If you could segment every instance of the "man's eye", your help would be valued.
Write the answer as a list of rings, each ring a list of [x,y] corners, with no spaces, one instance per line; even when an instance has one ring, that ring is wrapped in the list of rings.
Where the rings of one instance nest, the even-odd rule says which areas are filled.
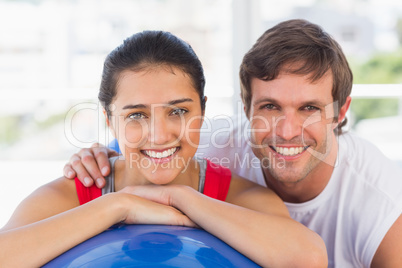
[[[309,106],[305,106],[304,109],[308,111],[314,111],[321,110],[319,108],[314,106],[308,105]]]
[[[171,113],[173,115],[180,115],[178,116],[183,115],[188,112],[187,111],[187,110],[179,108],[178,109],[174,109]]]
[[[266,104],[261,108],[265,109],[272,110],[276,109],[276,106],[273,104]]]
[[[136,120],[141,119],[147,118],[146,117],[144,114],[140,113],[133,113],[129,115],[128,118]]]

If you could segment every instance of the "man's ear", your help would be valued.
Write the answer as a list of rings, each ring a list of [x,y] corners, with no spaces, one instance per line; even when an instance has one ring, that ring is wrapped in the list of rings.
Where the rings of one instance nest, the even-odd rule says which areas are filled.
[[[349,96],[348,96],[344,104],[341,108],[339,112],[338,119],[338,124],[342,122],[343,121],[350,106],[352,98]]]
[[[241,93],[239,93],[241,102],[243,106],[244,113],[246,116],[249,121],[250,119],[250,115],[249,117],[250,110],[248,114],[246,110],[246,104],[245,106],[244,99],[242,97]]]
[[[243,102],[243,109],[246,116],[249,121],[250,119],[250,115],[249,117],[250,110],[249,113],[247,113],[246,108],[246,107]]]

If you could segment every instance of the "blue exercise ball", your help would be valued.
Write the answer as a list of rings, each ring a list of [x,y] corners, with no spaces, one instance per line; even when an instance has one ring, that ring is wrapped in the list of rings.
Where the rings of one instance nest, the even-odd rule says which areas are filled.
[[[258,265],[216,237],[203,230],[193,228],[178,226],[156,225],[116,225],[102,233],[80,244],[54,259],[45,265],[46,268],[55,267],[133,267],[234,267],[259,267]]]

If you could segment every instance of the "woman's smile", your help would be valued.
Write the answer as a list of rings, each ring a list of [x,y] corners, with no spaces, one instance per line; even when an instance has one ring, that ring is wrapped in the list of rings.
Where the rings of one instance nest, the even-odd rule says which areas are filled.
[[[148,158],[150,158],[152,161],[160,163],[163,163],[171,161],[180,149],[179,145],[178,147],[174,147],[165,149],[157,149],[159,150],[152,149],[140,150],[140,152]]]

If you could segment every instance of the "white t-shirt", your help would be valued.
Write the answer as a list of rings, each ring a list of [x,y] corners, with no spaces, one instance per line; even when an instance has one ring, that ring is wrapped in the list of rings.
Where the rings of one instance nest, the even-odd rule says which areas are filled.
[[[337,162],[330,180],[325,189],[314,199],[304,203],[285,203],[292,218],[318,233],[325,241],[328,253],[329,267],[369,267],[376,251],[386,233],[402,212],[402,170],[393,162],[388,159],[372,144],[349,133],[345,133],[338,138],[339,148]],[[243,115],[242,118],[236,117],[224,117],[213,120],[206,120],[201,136],[200,145],[197,155],[201,157],[205,157],[216,163],[229,167],[233,172],[260,184],[266,186],[259,161],[251,150],[247,133],[250,125]]]

